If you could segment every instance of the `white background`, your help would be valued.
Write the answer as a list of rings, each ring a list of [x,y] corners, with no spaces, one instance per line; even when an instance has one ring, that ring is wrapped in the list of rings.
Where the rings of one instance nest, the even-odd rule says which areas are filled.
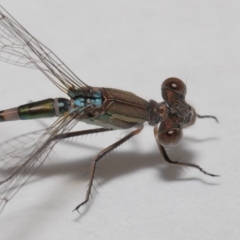
[[[205,1],[184,0],[180,1],[145,1],[141,0],[123,1],[92,0],[88,1],[77,0],[67,1],[33,1],[27,0],[17,1],[1,0],[0,2],[28,31],[51,49],[86,83],[93,86],[118,88],[130,91],[146,99],[161,101],[160,87],[163,80],[174,75],[188,83],[187,101],[194,106],[199,114],[211,114],[219,117],[220,125],[210,119],[198,120],[195,125],[184,131],[184,141],[177,147],[168,151],[172,158],[198,164],[211,173],[220,174],[221,178],[212,178],[201,173],[195,169],[183,169],[169,166],[163,162],[154,139],[152,127],[146,126],[142,133],[119,148],[102,161],[100,173],[105,178],[100,180],[102,187],[94,184],[99,194],[93,193],[93,198],[87,206],[81,209],[81,215],[71,211],[85,198],[86,174],[91,160],[97,152],[125,135],[126,131],[120,131],[81,138],[77,141],[59,145],[46,163],[36,174],[36,178],[25,185],[8,205],[0,216],[0,239],[100,239],[219,239],[235,240],[240,238],[240,163],[239,138],[240,34],[240,2],[236,0],[228,1],[215,0]],[[43,75],[37,71],[0,63],[0,110],[47,98],[65,96]],[[0,142],[20,134],[50,126],[54,119],[49,120],[0,123]],[[77,128],[82,129],[92,127],[80,122]]]

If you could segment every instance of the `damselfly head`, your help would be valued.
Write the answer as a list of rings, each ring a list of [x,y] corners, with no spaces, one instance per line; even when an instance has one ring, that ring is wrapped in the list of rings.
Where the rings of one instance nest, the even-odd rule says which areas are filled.
[[[187,91],[185,83],[179,79],[174,77],[172,77],[165,80],[162,84],[161,91],[162,89],[162,96],[165,102],[160,105],[163,113],[167,113],[165,119],[160,123],[159,128],[154,130],[155,137],[158,143],[159,144],[165,147],[173,147],[177,145],[181,142],[183,135],[182,129],[187,127],[195,123],[196,117],[196,113],[193,107],[185,102],[185,98]]]

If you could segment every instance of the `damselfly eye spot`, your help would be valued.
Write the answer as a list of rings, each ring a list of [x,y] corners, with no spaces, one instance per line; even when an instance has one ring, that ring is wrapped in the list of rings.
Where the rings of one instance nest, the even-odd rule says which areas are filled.
[[[187,91],[187,89],[185,83],[181,80],[177,78],[173,77],[166,79],[162,84],[162,88],[165,87],[169,88],[179,93],[184,96],[186,95]]]
[[[158,143],[165,147],[174,147],[178,145],[181,141],[183,136],[182,130],[180,129],[171,129],[158,134]]]

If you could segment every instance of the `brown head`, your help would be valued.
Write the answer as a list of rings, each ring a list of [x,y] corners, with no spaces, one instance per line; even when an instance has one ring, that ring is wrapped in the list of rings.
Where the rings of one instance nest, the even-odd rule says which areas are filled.
[[[162,84],[162,95],[164,102],[159,104],[159,111],[164,115],[165,113],[164,120],[158,125],[160,126],[155,126],[154,131],[155,136],[157,143],[165,147],[172,147],[177,145],[181,142],[183,134],[182,129],[194,124],[196,120],[196,111],[190,105],[185,102],[185,97],[187,90],[186,86],[180,79],[172,77],[165,80]]]

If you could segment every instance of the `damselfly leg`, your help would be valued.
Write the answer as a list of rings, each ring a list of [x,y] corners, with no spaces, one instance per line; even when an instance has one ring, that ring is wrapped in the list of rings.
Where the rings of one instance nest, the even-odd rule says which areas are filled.
[[[129,133],[129,134],[113,144],[103,150],[97,154],[92,162],[91,167],[90,173],[90,177],[87,191],[85,200],[76,207],[73,211],[78,211],[79,213],[79,208],[88,202],[91,194],[91,190],[93,185],[93,181],[97,163],[107,154],[109,153],[128,140],[141,132],[143,128],[143,125],[140,125],[137,129]]]
[[[196,168],[197,169],[203,173],[210,176],[214,177],[218,177],[220,175],[212,174],[207,172],[199,166],[195,164],[171,160],[167,154],[167,153],[164,147],[160,144],[158,138],[159,140],[158,126],[155,126],[154,129],[154,134],[159,148],[160,152],[163,157],[164,160],[168,163],[172,165],[181,166]],[[201,115],[197,114],[195,115],[199,118],[212,118],[218,122],[218,120],[215,116],[207,115]]]
[[[89,135],[95,133],[105,132],[109,131],[113,131],[115,129],[107,128],[97,128],[95,129],[91,129],[79,131],[72,132],[61,134],[55,135],[52,139],[52,141],[59,140],[57,141],[62,140],[68,138],[81,136],[85,135]]]
[[[168,156],[166,152],[166,151],[162,145],[158,145],[160,151],[165,161],[172,165],[181,166],[196,168],[197,169],[203,173],[212,177],[219,177],[219,175],[212,174],[207,172],[199,166],[195,164],[183,162],[175,161],[171,160]]]

